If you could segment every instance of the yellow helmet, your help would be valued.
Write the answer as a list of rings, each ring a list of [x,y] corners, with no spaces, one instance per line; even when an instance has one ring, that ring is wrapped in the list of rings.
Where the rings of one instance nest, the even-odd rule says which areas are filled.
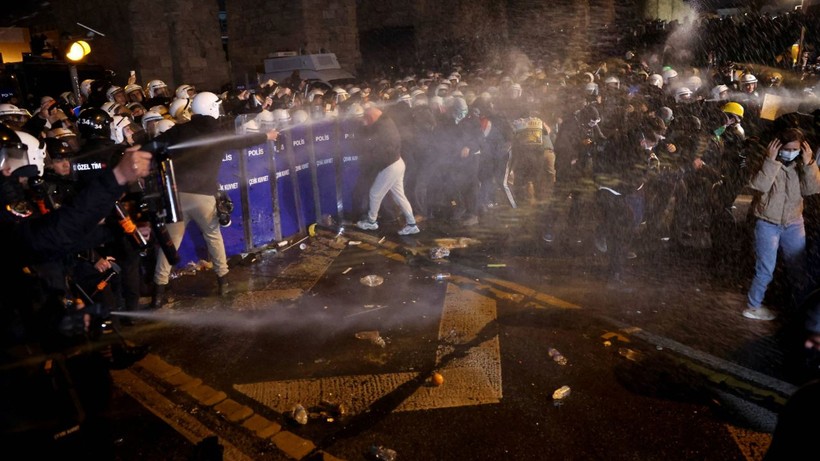
[[[726,104],[720,109],[725,113],[727,113],[735,115],[743,119],[744,114],[744,110],[743,106],[738,103],[734,102],[730,102]]]

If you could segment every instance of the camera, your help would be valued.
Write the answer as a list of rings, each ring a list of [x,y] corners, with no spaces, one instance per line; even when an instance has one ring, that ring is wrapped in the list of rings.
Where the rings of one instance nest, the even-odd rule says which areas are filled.
[[[173,163],[167,144],[152,141],[141,147],[141,149],[152,153],[153,157],[151,172],[141,184],[141,192],[138,203],[141,216],[151,223],[153,235],[169,263],[173,265],[179,262],[179,256],[165,225],[181,221],[183,217],[177,189]]]
[[[227,227],[231,225],[231,213],[233,212],[234,206],[232,201],[224,191],[220,191],[215,195],[216,201],[216,210],[220,226]]]
[[[183,217],[176,185],[173,161],[167,144],[151,141],[141,147],[141,150],[151,152],[153,157],[151,170],[148,176],[141,182],[139,191],[128,195],[128,206],[115,207],[116,219],[123,224],[123,229],[128,233],[134,235],[136,244],[143,247],[147,245],[138,238],[138,231],[128,222],[139,221],[150,222],[152,234],[169,262],[173,265],[179,262],[179,256],[165,225],[181,221]],[[111,167],[115,166],[128,146],[122,145],[104,146],[104,148],[77,156],[72,166],[79,182],[83,182]],[[136,215],[132,218],[127,210],[137,210]]]

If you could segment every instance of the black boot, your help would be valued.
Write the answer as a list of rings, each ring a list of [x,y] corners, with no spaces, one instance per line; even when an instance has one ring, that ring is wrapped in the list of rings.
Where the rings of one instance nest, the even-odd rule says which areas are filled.
[[[219,277],[218,278],[218,292],[220,297],[226,297],[229,292],[229,285],[227,279],[227,275]]]
[[[159,309],[163,306],[165,290],[167,285],[155,284],[154,288],[154,292],[152,297],[151,306],[150,304],[151,309]]]

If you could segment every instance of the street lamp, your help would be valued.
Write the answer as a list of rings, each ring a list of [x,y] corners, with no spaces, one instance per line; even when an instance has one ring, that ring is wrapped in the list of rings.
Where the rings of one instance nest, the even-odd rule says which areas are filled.
[[[81,101],[79,82],[76,63],[81,62],[91,51],[90,45],[85,40],[77,40],[70,44],[66,53],[66,58],[69,62],[69,68],[73,91],[77,102],[80,103]]]

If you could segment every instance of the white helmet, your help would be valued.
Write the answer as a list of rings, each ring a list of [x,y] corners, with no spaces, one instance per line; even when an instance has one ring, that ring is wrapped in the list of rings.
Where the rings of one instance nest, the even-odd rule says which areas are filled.
[[[164,118],[158,122],[156,126],[156,134],[158,135],[165,132],[166,131],[175,125],[177,124],[174,121]]]
[[[702,85],[702,80],[699,76],[693,75],[687,79],[687,87],[695,91],[701,87]]]
[[[346,100],[350,97],[350,94],[345,90],[339,87],[335,87],[331,90],[335,93],[335,95],[334,99],[337,104],[341,103]]]
[[[175,93],[176,98],[188,99],[193,97],[196,93],[195,88],[191,85],[186,84],[182,84],[176,88]]]
[[[165,118],[160,113],[154,110],[148,110],[143,116],[141,120],[142,125],[144,130],[152,137],[156,135],[155,124],[154,122],[157,122]]]
[[[166,89],[167,87],[166,83],[161,80],[152,80],[146,85],[148,96],[152,98],[158,96],[159,90]]]
[[[714,87],[711,91],[713,99],[717,100],[724,99],[728,99],[728,93],[730,89],[726,84],[721,84]],[[720,95],[726,93],[724,98]]]
[[[0,117],[8,115],[21,116],[26,116],[30,118],[31,115],[26,109],[20,108],[18,106],[8,103],[0,104]]]
[[[198,93],[194,97],[192,101],[191,107],[193,114],[209,116],[215,119],[219,118],[219,116],[223,114],[222,109],[222,100],[215,94],[207,91]]]
[[[308,102],[313,102],[313,101],[317,96],[322,97],[325,93],[322,89],[318,88],[313,88],[315,89],[310,90],[307,95]]]
[[[664,71],[663,71],[662,75],[663,81],[665,85],[668,85],[671,78],[675,78],[678,76],[678,72],[673,69],[668,69]]]
[[[36,138],[32,135],[23,131],[15,131],[23,144],[24,143],[27,147],[27,165],[31,165],[36,166],[38,175],[42,176],[44,169],[46,153],[46,147],[45,142],[41,139]],[[11,172],[12,172],[17,168],[26,165],[19,165],[16,167],[12,164]]]
[[[128,84],[124,87],[124,91],[127,95],[128,94],[135,91],[140,91],[142,92],[143,90],[141,86],[137,84]]]
[[[295,125],[306,123],[309,118],[309,113],[302,109],[297,109],[299,110],[294,111],[292,115],[292,123]]]
[[[115,95],[121,91],[124,95],[124,91],[123,88],[115,85],[111,85],[106,92],[106,96],[109,102],[116,102]]]
[[[691,97],[692,93],[692,92],[689,88],[685,87],[680,87],[675,90],[675,100],[676,102],[680,102],[684,100],[686,98]]]
[[[599,93],[599,88],[597,83],[590,82],[585,85],[584,89],[585,93],[589,96],[597,96]]]
[[[272,116],[273,120],[278,128],[284,127],[290,124],[291,120],[291,116],[287,109],[276,109],[272,111]]]
[[[93,79],[86,79],[81,82],[80,87],[80,92],[82,96],[87,98],[89,95],[91,90],[91,86],[94,81]]]
[[[267,131],[275,127],[275,121],[272,110],[262,110],[253,118],[247,121],[244,126],[246,131],[258,132]]]
[[[663,77],[661,75],[657,74],[653,74],[649,76],[647,81],[649,85],[655,86],[658,88],[662,88],[664,83]]]
[[[122,107],[121,104],[111,101],[106,101],[106,102],[102,104],[101,109],[105,110],[108,114],[112,116],[116,115],[118,110]]]
[[[110,126],[111,130],[111,139],[117,144],[121,144],[125,142],[125,136],[123,132],[124,128],[132,123],[131,118],[119,115],[112,115],[112,121]]]
[[[178,98],[172,101],[168,109],[170,115],[175,121],[184,123],[185,122],[190,121],[192,115],[191,108],[192,103],[190,99],[184,98]]]
[[[744,73],[741,78],[741,83],[743,84],[752,83],[756,83],[759,81],[758,80],[756,76],[750,73]]]
[[[615,88],[620,88],[620,80],[615,76],[610,76],[605,79],[604,83],[607,85],[614,85]]]
[[[658,109],[658,116],[662,119],[665,124],[669,125],[674,118],[673,111],[671,108],[664,106]]]
[[[0,104],[0,120],[11,128],[14,129],[20,129],[32,117],[28,110],[8,103]]]

